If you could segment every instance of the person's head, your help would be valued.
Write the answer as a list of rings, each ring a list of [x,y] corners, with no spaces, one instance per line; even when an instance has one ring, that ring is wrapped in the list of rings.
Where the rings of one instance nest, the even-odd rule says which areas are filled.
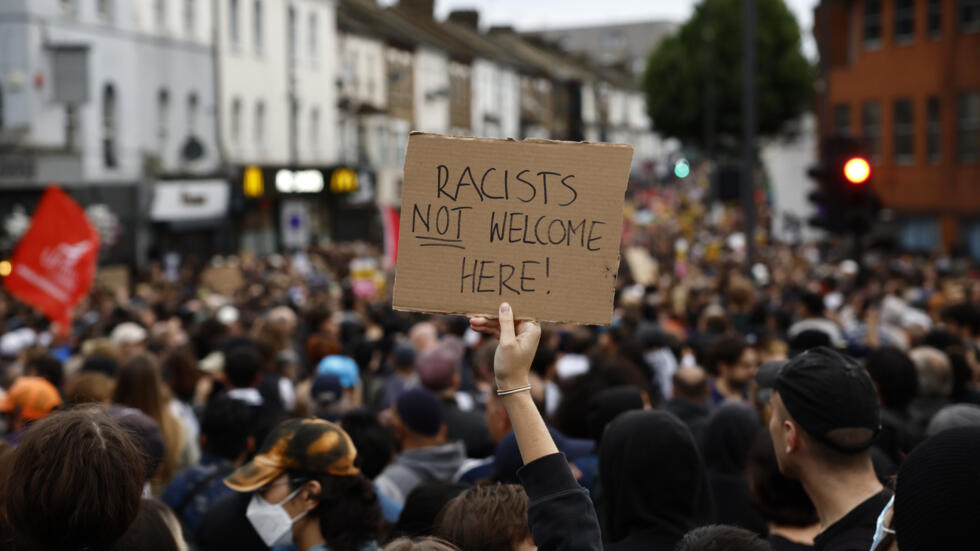
[[[750,493],[750,502],[754,510],[767,522],[778,526],[801,527],[812,526],[819,521],[812,502],[799,481],[787,478],[780,472],[771,437],[767,429],[762,429],[757,434],[749,451],[746,474]]]
[[[224,365],[224,373],[227,381],[232,388],[249,388],[258,386],[262,364],[262,360],[257,348],[250,346],[238,346],[225,354]]]
[[[234,491],[253,494],[245,515],[267,546],[288,544],[297,536],[312,535],[324,538],[330,549],[354,549],[365,543],[376,540],[380,526],[380,512],[376,495],[371,484],[356,466],[356,450],[349,436],[338,425],[319,419],[291,419],[280,424],[266,439],[257,455],[225,479],[225,484]]]
[[[434,481],[421,484],[412,490],[406,498],[396,526],[397,533],[410,537],[428,536],[432,534],[437,516],[450,501],[469,488],[467,484],[439,481]]]
[[[980,406],[973,404],[954,404],[945,407],[938,411],[929,423],[926,432],[926,436],[932,436],[949,429],[960,427],[980,427]]]
[[[685,366],[677,369],[673,376],[673,397],[682,400],[698,405],[703,405],[708,397],[708,378],[705,370],[698,366]]]
[[[146,329],[142,326],[134,322],[123,322],[116,326],[110,335],[110,339],[117,348],[119,350],[121,361],[125,362],[137,355],[145,352],[148,336]]]
[[[589,439],[600,442],[607,426],[619,415],[627,411],[645,408],[642,392],[635,387],[623,385],[603,390],[592,397],[587,405],[588,412],[587,414]]]
[[[232,461],[239,461],[249,452],[253,449],[255,444],[251,434],[256,415],[254,409],[244,402],[224,396],[220,396],[211,400],[206,406],[201,422],[201,450],[209,454]]]
[[[333,373],[317,374],[310,387],[310,400],[313,405],[315,416],[330,421],[335,422],[352,407],[352,402],[344,391],[340,377]]]
[[[624,412],[607,427],[599,451],[599,473],[607,504],[603,530],[612,542],[620,541],[634,531],[651,529],[677,540],[691,529],[709,519],[712,507],[702,459],[688,427],[673,415],[658,409]]]
[[[874,382],[878,391],[882,407],[902,411],[906,410],[918,392],[918,377],[916,367],[910,357],[904,352],[896,347],[887,346],[873,350],[865,360],[865,366]]]
[[[755,533],[739,527],[725,525],[712,525],[697,528],[687,533],[675,548],[675,551],[772,551],[770,544]]]
[[[953,388],[952,368],[948,356],[940,350],[929,347],[918,347],[911,350],[910,355],[916,369],[918,380],[918,393],[920,397],[935,398],[942,398],[951,396]]]
[[[816,293],[807,291],[801,295],[799,303],[799,316],[804,319],[811,318],[819,318],[824,316],[825,308],[823,297]]]
[[[900,467],[897,478],[893,514],[890,528],[896,532],[898,547],[901,551],[918,551],[944,549],[960,549],[972,547],[971,541],[975,541],[975,522],[980,516],[980,502],[977,498],[980,489],[980,427],[962,427],[944,431],[930,438],[914,449]]]
[[[415,350],[412,344],[407,342],[403,342],[396,345],[392,353],[392,363],[395,370],[401,373],[410,373],[414,371],[417,358]]]
[[[107,412],[126,432],[139,451],[144,461],[145,469],[145,476],[147,480],[151,479],[157,471],[164,459],[165,453],[165,446],[161,430],[156,422],[146,414],[135,408],[114,405],[107,408]]]
[[[770,399],[772,411],[769,427],[781,472],[791,478],[801,479],[807,476],[821,476],[825,474],[858,471],[874,476],[871,467],[870,449],[880,429],[880,414],[877,393],[868,372],[852,359],[830,348],[820,347],[806,352],[785,363],[770,363],[756,376],[760,387],[773,389]]]
[[[416,362],[417,370],[421,384],[433,392],[442,395],[453,395],[459,387],[460,381],[460,366],[461,358],[456,351],[444,343],[441,343],[428,349],[419,355]]]
[[[26,366],[26,375],[33,376],[37,376],[45,379],[52,384],[55,388],[60,390],[62,386],[64,374],[64,369],[62,363],[57,359],[49,354],[42,354],[29,359]]]
[[[753,348],[749,347],[741,336],[735,335],[724,335],[717,338],[708,346],[706,367],[709,373],[725,382],[731,387],[737,389],[743,389],[750,383],[758,367],[757,355]]]
[[[941,319],[945,326],[964,339],[971,339],[980,334],[980,313],[973,305],[966,303],[960,303],[947,307],[941,311]]]
[[[528,498],[523,488],[517,485],[491,484],[468,489],[448,503],[436,519],[433,535],[453,543],[465,551],[527,551],[536,549],[532,539],[527,519]]]
[[[358,452],[358,465],[365,477],[374,480],[390,462],[394,455],[395,445],[394,438],[390,431],[379,422],[377,416],[368,409],[357,409],[345,413],[340,419],[340,425],[348,434]]]
[[[442,539],[430,537],[413,539],[405,538],[399,538],[389,543],[384,547],[384,551],[461,551],[458,547]]]
[[[119,370],[113,395],[113,403],[139,409],[159,421],[165,411],[164,401],[165,393],[159,367],[156,360],[148,354],[138,354],[123,364]]]
[[[725,402],[711,412],[702,435],[702,451],[706,468],[710,471],[738,475],[742,475],[745,471],[749,450],[753,441],[761,426],[759,419],[754,407],[741,402]]]
[[[426,447],[443,443],[446,438],[447,430],[445,422],[443,405],[437,396],[423,388],[413,388],[402,393],[397,397],[393,408],[395,421],[395,437],[401,444],[403,449],[412,449]]]
[[[180,523],[173,512],[164,504],[157,499],[147,498],[141,500],[138,513],[135,519],[123,536],[112,546],[110,551],[187,551]]]
[[[13,453],[5,490],[2,522],[11,528],[17,549],[76,549],[109,547],[122,536],[136,517],[144,484],[144,461],[128,434],[100,408],[86,407],[57,413],[37,422]]]
[[[110,404],[115,386],[115,380],[100,372],[84,372],[76,375],[70,379],[65,392],[65,403],[72,406],[88,403]]]
[[[24,376],[17,379],[0,401],[0,410],[3,414],[9,431],[18,430],[29,424],[44,418],[63,403],[56,388],[44,378]]]
[[[412,327],[409,332],[409,338],[417,354],[421,354],[430,348],[438,345],[438,330],[435,324],[430,322],[419,322]]]

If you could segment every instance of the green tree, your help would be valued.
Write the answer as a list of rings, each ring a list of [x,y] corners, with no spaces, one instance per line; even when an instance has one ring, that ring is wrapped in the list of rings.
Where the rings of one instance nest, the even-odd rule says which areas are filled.
[[[678,138],[686,144],[704,147],[706,107],[706,93],[710,97],[714,115],[714,145],[723,152],[737,150],[741,138],[742,60],[742,2],[738,0],[704,0],[697,7],[691,18],[673,35],[667,38],[651,53],[643,80],[648,110],[656,130],[663,135]],[[757,102],[758,132],[760,136],[773,136],[781,133],[789,122],[798,118],[810,105],[814,72],[802,53],[800,31],[796,19],[781,0],[757,0]]]

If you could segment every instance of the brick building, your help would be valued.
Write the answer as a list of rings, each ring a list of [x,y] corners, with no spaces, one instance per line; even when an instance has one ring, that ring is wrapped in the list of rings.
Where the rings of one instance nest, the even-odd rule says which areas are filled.
[[[875,170],[874,185],[883,203],[897,214],[899,242],[908,249],[929,251],[960,244],[980,259],[980,0],[821,0],[815,11],[815,34],[822,60],[820,70],[826,85],[817,100],[820,136],[849,135],[862,138],[871,153]]]

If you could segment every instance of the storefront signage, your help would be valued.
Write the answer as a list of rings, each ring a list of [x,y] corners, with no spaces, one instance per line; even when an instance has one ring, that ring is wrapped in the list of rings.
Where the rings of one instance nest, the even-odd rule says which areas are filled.
[[[358,190],[358,175],[353,170],[345,168],[340,168],[333,171],[331,176],[330,187],[331,192],[336,194],[353,192]]]
[[[264,193],[264,182],[262,169],[257,166],[247,166],[244,172],[243,183],[243,192],[245,197],[252,198],[261,197]]]
[[[324,188],[324,178],[322,172],[318,170],[304,170],[294,171],[285,169],[281,169],[276,172],[276,189],[281,193],[320,193]]]

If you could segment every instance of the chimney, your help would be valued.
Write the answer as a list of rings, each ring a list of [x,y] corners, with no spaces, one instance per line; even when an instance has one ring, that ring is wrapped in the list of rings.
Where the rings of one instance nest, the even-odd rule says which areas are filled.
[[[398,6],[408,12],[414,15],[419,15],[432,18],[434,14],[434,0],[399,0]]]
[[[457,10],[450,12],[449,17],[450,21],[475,30],[478,29],[479,17],[479,12],[476,10]]]
[[[500,25],[498,26],[491,26],[488,32],[491,34],[507,35],[508,36],[517,34],[513,26],[509,25]]]

